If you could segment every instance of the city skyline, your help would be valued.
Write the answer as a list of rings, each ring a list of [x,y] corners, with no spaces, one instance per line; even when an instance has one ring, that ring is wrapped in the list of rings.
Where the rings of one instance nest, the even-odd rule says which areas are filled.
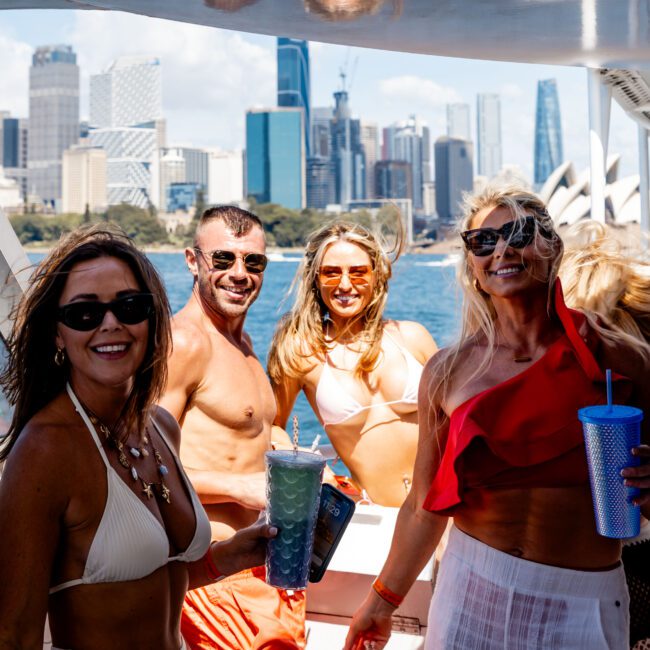
[[[88,96],[89,76],[103,71],[114,59],[127,55],[159,56],[163,66],[163,110],[168,123],[168,144],[175,146],[185,145],[229,149],[245,146],[245,111],[257,107],[271,108],[276,105],[275,37],[266,37],[110,12],[29,10],[4,12],[0,33],[0,57],[13,63],[0,83],[0,110],[10,110],[12,117],[27,117],[27,91],[29,59],[37,45],[61,42],[70,43],[76,51],[81,72],[81,119],[89,116]],[[532,183],[536,84],[540,78],[558,78],[566,160],[573,160],[579,171],[588,165],[587,81],[585,69],[556,66],[498,63],[396,53],[311,43],[312,107],[332,106],[332,93],[340,87],[340,67],[346,71],[352,116],[384,127],[415,114],[430,126],[432,142],[446,133],[446,104],[463,102],[471,106],[472,138],[475,142],[476,94],[488,92],[500,94],[503,129],[503,163],[518,165]],[[636,163],[636,126],[613,102],[609,152],[623,154],[622,173],[631,173]],[[102,38],[108,31],[123,35],[119,40]]]

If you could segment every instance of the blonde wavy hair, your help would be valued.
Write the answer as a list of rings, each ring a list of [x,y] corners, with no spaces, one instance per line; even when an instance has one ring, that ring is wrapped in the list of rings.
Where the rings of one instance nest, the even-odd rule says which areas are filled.
[[[638,347],[640,342],[646,344],[650,343],[650,262],[625,251],[609,226],[592,220],[585,220],[574,225],[566,233],[567,244],[560,272],[567,303],[572,307],[597,315],[596,326],[606,337],[618,339]],[[605,327],[605,332],[598,325],[599,319]],[[646,345],[642,350],[649,354],[650,350]]]
[[[472,272],[468,249],[464,248],[456,272],[457,284],[462,293],[462,310],[460,334],[458,340],[447,349],[441,360],[441,366],[435,374],[429,387],[430,403],[442,404],[446,400],[452,380],[461,361],[460,356],[461,349],[469,343],[479,341],[485,344],[485,352],[467,382],[481,376],[487,369],[497,346],[496,313],[490,295],[483,290]],[[491,184],[478,192],[464,196],[463,215],[458,225],[459,233],[471,228],[472,221],[478,213],[487,209],[503,207],[509,210],[514,220],[523,223],[527,216],[534,216],[539,236],[534,239],[532,244],[539,256],[551,260],[549,277],[537,278],[548,284],[548,310],[552,309],[552,290],[562,258],[563,245],[543,202],[537,195],[517,185],[497,185]]]
[[[382,238],[359,224],[345,221],[337,221],[327,224],[311,234],[307,241],[304,257],[289,290],[296,295],[293,307],[279,322],[270,346],[268,368],[272,382],[277,386],[285,376],[298,377],[304,374],[306,362],[313,357],[323,360],[333,342],[326,339],[323,325],[327,318],[327,308],[321,297],[318,281],[318,273],[325,252],[333,244],[339,241],[345,241],[356,245],[369,255],[374,278],[374,286],[371,298],[363,312],[351,319],[344,330],[335,334],[335,342],[361,320],[363,326],[360,338],[365,344],[354,372],[356,377],[367,376],[375,367],[380,353],[383,328],[383,313],[387,299],[388,282],[392,274],[392,266],[403,250],[403,229],[400,219],[395,245],[388,253],[384,251]]]

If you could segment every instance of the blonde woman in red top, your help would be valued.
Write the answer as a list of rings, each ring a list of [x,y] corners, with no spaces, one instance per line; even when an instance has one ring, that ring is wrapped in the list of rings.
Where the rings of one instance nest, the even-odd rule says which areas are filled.
[[[623,650],[628,647],[628,595],[620,562],[621,542],[596,534],[578,407],[604,402],[604,369],[613,368],[617,398],[648,410],[649,402],[650,349],[627,344],[615,331],[596,330],[585,315],[566,308],[556,278],[564,247],[542,202],[534,195],[519,188],[489,188],[467,199],[461,230],[466,249],[457,276],[465,298],[460,341],[436,355],[425,367],[419,395],[420,430],[413,489],[401,508],[389,556],[369,595],[354,616],[345,648],[383,648],[389,637],[391,616],[438,544],[449,517],[454,517],[448,545],[442,560],[431,605],[425,646],[427,650],[556,648],[569,649],[595,648]],[[646,512],[650,509],[650,447],[643,445],[635,450],[645,463],[639,468],[624,470],[629,483],[642,489],[638,502]]]

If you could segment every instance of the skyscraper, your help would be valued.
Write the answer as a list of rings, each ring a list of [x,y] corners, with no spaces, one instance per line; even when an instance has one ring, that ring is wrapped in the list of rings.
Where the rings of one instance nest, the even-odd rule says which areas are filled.
[[[208,170],[209,172],[207,202],[211,204],[230,204],[242,202],[245,198],[244,191],[244,164],[242,150],[224,151],[216,149],[209,152]]]
[[[331,165],[328,158],[318,157],[312,157],[307,160],[306,172],[307,176],[306,182],[307,202],[307,206],[311,208],[324,209],[330,204],[334,203]]]
[[[3,121],[2,135],[3,137],[3,153],[2,162],[5,177],[16,181],[20,185],[21,196],[25,199],[28,192],[28,120],[24,118],[16,118],[6,117]]]
[[[473,189],[473,148],[471,142],[447,137],[440,137],[435,144],[436,209],[440,219],[446,223],[452,223],[460,214],[460,207],[463,193]]]
[[[334,110],[330,107],[316,107],[311,112],[311,146],[310,157],[330,158],[331,154],[331,134],[330,123],[334,116]]]
[[[447,105],[447,136],[451,138],[456,138],[471,141],[470,120],[470,108],[468,104],[464,103],[453,103]]]
[[[556,167],[564,161],[562,141],[561,119],[556,79],[538,80],[536,112],[534,156],[534,180],[537,187],[541,186]]]
[[[246,162],[247,194],[260,203],[275,203],[291,209],[303,209],[306,200],[305,183],[305,169],[303,111],[299,108],[278,108],[262,110],[249,110],[246,115]]]
[[[63,212],[83,214],[86,208],[94,212],[105,209],[107,202],[106,165],[107,156],[103,148],[83,146],[74,146],[64,152],[63,157],[63,173],[62,208]]]
[[[94,128],[139,127],[147,127],[154,128],[154,122],[162,117],[162,100],[161,67],[159,59],[145,56],[119,57],[105,72],[90,76],[90,126]]]
[[[421,212],[423,208],[423,185],[431,180],[432,173],[431,168],[431,150],[429,128],[416,116],[411,116],[408,121],[395,124],[384,129],[384,140],[382,152],[384,160],[406,161],[411,165],[412,193],[413,207],[415,211]]]
[[[331,156],[332,152],[332,141],[331,122],[335,114],[331,107],[316,107],[311,110],[311,153],[306,162],[306,184],[307,206],[311,208],[324,209],[327,205],[335,203],[334,187],[335,183],[333,167]]]
[[[366,189],[365,154],[361,141],[361,128],[359,119],[352,119],[348,102],[348,93],[344,90],[334,92],[335,104],[334,116],[331,122],[331,152],[332,168],[334,179],[334,194],[336,203],[345,205],[352,200],[365,198]]]
[[[304,112],[304,126],[305,156],[309,157],[311,153],[311,113],[310,90],[310,71],[309,50],[307,41],[282,37],[277,39],[277,103],[279,107],[301,107]]]
[[[413,196],[412,179],[412,166],[407,161],[383,160],[377,162],[375,166],[375,196],[379,199],[409,199]]]
[[[79,140],[79,69],[76,63],[76,55],[71,46],[63,45],[38,47],[33,55],[29,75],[28,184],[30,193],[34,193],[46,203],[53,206],[59,205],[62,197],[62,152]]]
[[[496,176],[500,171],[502,163],[501,119],[500,110],[500,99],[498,94],[487,93],[477,95],[477,132],[478,154],[478,174],[490,178]]]
[[[145,57],[120,57],[103,73],[90,76],[90,127],[89,138],[92,145],[105,147],[108,157],[107,166],[108,202],[111,206],[123,202],[145,208],[151,203],[163,208],[159,199],[165,196],[164,188],[153,187],[155,178],[152,173],[164,124],[162,118],[161,62],[156,58]]]
[[[360,139],[365,155],[366,181],[366,198],[374,198],[375,194],[375,166],[379,157],[379,131],[376,123],[366,122],[361,120],[361,132]]]

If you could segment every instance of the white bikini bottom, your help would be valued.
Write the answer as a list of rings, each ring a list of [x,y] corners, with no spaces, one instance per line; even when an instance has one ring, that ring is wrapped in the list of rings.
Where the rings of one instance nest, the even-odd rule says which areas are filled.
[[[629,598],[622,567],[606,571],[589,572],[558,568],[517,558],[492,548],[452,527],[448,544],[441,563],[430,608],[425,650],[528,650],[535,647],[550,650],[628,650]]]

